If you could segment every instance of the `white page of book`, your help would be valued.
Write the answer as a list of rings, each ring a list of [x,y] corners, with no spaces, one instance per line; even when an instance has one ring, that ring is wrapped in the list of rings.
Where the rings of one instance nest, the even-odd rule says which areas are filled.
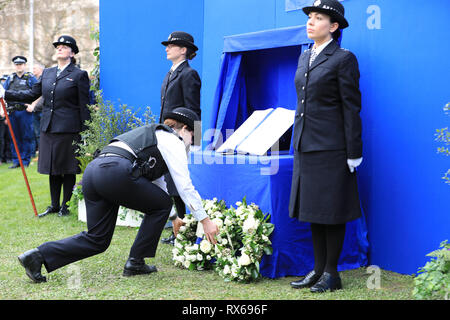
[[[253,131],[236,149],[237,152],[242,153],[248,153],[254,155],[264,155],[281,137],[294,123],[295,115],[295,110],[291,110],[280,107],[270,114],[271,115]]]
[[[263,120],[273,109],[273,108],[262,110],[258,110],[254,111],[250,117],[227,139],[216,151],[221,153],[228,152],[234,152],[236,146],[244,140]]]

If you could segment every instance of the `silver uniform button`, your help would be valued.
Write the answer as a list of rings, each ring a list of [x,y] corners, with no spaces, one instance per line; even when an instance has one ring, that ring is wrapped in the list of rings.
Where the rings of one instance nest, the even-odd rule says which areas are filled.
[[[303,117],[304,115],[304,113],[301,113],[300,116]]]

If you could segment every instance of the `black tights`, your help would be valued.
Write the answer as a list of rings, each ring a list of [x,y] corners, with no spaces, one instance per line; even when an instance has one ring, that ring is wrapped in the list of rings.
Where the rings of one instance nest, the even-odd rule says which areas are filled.
[[[67,202],[70,200],[72,193],[76,180],[76,174],[67,174],[63,175],[49,175],[50,190],[51,200],[51,204],[53,208],[60,208],[60,200],[61,188],[63,188],[63,197],[62,206],[67,206]]]
[[[328,225],[311,223],[312,238],[314,253],[314,271],[318,274],[322,274],[323,272],[327,272],[336,277],[338,274],[337,267],[345,236],[346,224]]]

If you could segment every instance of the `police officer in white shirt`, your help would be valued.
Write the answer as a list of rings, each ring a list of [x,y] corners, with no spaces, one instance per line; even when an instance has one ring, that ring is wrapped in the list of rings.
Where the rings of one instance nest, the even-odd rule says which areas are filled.
[[[151,273],[157,271],[155,266],[145,264],[144,257],[154,257],[162,230],[170,214],[174,222],[174,229],[176,233],[183,222],[171,212],[172,200],[167,193],[164,174],[169,172],[172,177],[179,194],[195,218],[202,223],[206,239],[212,243],[216,243],[215,236],[218,231],[217,226],[212,222],[203,208],[200,196],[192,184],[188,169],[187,152],[193,141],[194,133],[194,122],[198,120],[197,114],[188,108],[180,107],[166,114],[164,124],[152,124],[137,128],[114,138],[86,168],[82,181],[87,213],[87,230],[77,235],[57,241],[46,242],[34,249],[29,250],[18,257],[28,276],[35,282],[46,282],[46,277],[41,274],[42,263],[49,273],[70,263],[104,252],[109,246],[115,227],[119,205],[145,213],[144,217],[124,268],[123,275],[128,276]]]

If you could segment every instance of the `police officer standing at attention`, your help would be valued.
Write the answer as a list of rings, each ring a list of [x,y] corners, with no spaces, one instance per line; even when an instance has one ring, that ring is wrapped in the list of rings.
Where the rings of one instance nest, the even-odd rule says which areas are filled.
[[[180,31],[175,31],[170,34],[167,41],[161,42],[165,47],[167,57],[172,63],[170,70],[164,78],[161,89],[161,103],[160,122],[162,122],[165,113],[173,111],[176,107],[185,107],[195,112],[201,120],[200,97],[201,81],[197,71],[191,68],[187,60],[192,60],[196,55],[198,48],[194,43],[194,37],[188,33]],[[179,216],[184,217],[186,209],[182,200],[178,194],[171,178],[166,176],[169,193],[172,197]],[[164,243],[173,244],[175,238],[173,232],[170,237],[160,240]]]
[[[51,205],[38,217],[43,217],[51,213],[57,213],[60,217],[70,214],[66,204],[71,198],[76,179],[76,174],[80,173],[79,163],[76,158],[74,142],[80,142],[80,133],[85,127],[85,122],[90,116],[87,106],[89,102],[89,90],[90,84],[87,72],[78,68],[75,64],[75,56],[79,51],[76,41],[70,36],[61,36],[53,44],[56,50],[57,66],[43,70],[40,80],[30,89],[24,91],[12,90],[7,90],[4,97],[10,101],[20,101],[24,103],[31,103],[41,96],[44,102],[41,115],[38,169],[39,173],[49,175],[49,180],[51,200]],[[63,199],[60,206],[61,189],[63,189]]]
[[[9,117],[20,154],[24,166],[29,166],[33,150],[34,142],[33,117],[32,113],[26,111],[26,106],[23,102],[11,99],[7,100]],[[15,66],[16,72],[9,76],[3,85],[6,90],[12,90],[17,91],[30,89],[37,81],[33,74],[29,72],[25,72],[27,60],[25,56],[15,56],[12,60]],[[9,168],[12,169],[19,167],[20,165],[14,145],[11,142],[12,164]]]
[[[194,134],[194,121],[198,120],[197,115],[189,109],[181,107],[166,114],[165,124],[151,124],[137,128],[114,138],[87,167],[83,176],[83,193],[86,204],[88,231],[57,241],[47,242],[17,257],[29,276],[35,282],[43,282],[47,280],[41,273],[42,263],[49,273],[70,263],[104,252],[110,244],[116,224],[119,205],[145,213],[141,224],[123,271],[124,276],[147,274],[157,271],[155,266],[146,265],[144,259],[155,255],[160,236],[172,207],[172,201],[166,191],[164,174],[170,172],[178,192],[196,219],[202,223],[206,237],[211,243],[216,243],[215,236],[218,231],[217,226],[212,222],[203,208],[201,199],[191,182],[188,169],[187,150],[192,143]],[[180,218],[174,215],[175,233],[183,223]]]
[[[289,208],[290,217],[310,223],[314,255],[314,268],[303,278],[290,284],[294,289],[307,288],[316,293],[341,289],[342,285],[337,267],[345,236],[346,223],[361,217],[361,211],[357,183],[356,168],[362,163],[362,141],[361,137],[362,127],[360,115],[361,105],[361,94],[359,88],[359,71],[357,59],[353,53],[339,47],[340,31],[348,26],[343,5],[336,0],[317,0],[312,5],[303,8],[304,13],[308,15],[307,36],[314,41],[313,47],[301,54],[295,76],[295,83],[297,94],[297,107],[293,131],[294,157],[293,174]]]

